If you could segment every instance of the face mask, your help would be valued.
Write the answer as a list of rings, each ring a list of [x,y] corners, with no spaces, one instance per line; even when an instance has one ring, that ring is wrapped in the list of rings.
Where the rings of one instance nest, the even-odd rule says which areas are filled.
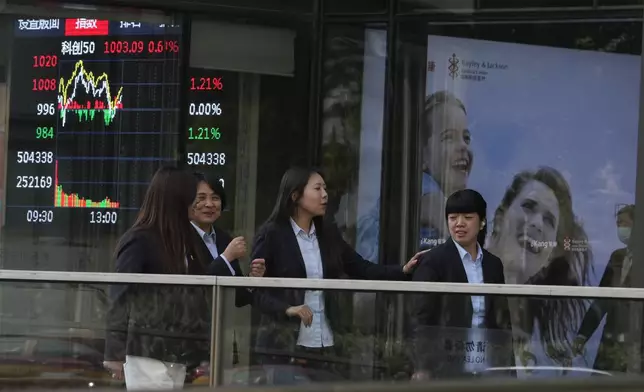
[[[619,239],[623,244],[628,245],[631,233],[631,228],[629,227],[618,227],[618,231],[617,234]]]

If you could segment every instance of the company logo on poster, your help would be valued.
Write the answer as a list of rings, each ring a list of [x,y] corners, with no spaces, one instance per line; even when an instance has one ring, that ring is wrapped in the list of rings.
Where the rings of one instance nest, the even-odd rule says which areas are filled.
[[[461,60],[454,52],[447,60],[447,68],[449,77],[453,80],[457,79],[481,82],[487,80],[491,72],[504,71],[509,69],[509,65],[495,61],[491,61],[485,60],[481,61],[473,60]],[[427,68],[428,72],[434,72],[436,69],[436,62],[432,60],[427,62]]]
[[[458,65],[460,61],[456,54],[453,54],[451,58],[448,59],[449,64],[448,68],[450,77],[453,79],[457,78],[459,75],[459,65]]]
[[[589,249],[589,245],[588,240],[584,239],[576,239],[565,237],[563,242],[565,251],[576,252],[584,252]]]

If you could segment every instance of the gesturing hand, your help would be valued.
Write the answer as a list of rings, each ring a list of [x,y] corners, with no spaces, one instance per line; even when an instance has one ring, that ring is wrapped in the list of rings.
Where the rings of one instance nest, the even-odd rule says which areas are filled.
[[[244,238],[240,236],[233,239],[226,248],[223,254],[228,261],[231,262],[236,259],[238,259],[246,255],[247,251],[247,247],[246,242]]]
[[[265,265],[265,260],[263,259],[254,259],[251,263],[251,270],[249,276],[252,277],[263,277],[265,273],[266,270]]]
[[[403,272],[406,274],[410,274],[418,263],[420,256],[429,251],[429,249],[416,253],[403,267]]]
[[[287,316],[292,317],[299,317],[305,326],[305,327],[309,327],[312,323],[313,314],[310,308],[306,305],[295,306],[289,307],[286,311]]]

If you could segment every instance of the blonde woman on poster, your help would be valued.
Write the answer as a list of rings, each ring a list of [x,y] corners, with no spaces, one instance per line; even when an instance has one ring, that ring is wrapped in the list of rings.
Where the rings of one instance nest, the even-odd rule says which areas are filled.
[[[489,243],[489,250],[500,257],[504,263],[504,272],[507,284],[523,284],[577,286],[587,285],[592,256],[585,231],[575,217],[570,189],[567,182],[560,172],[550,167],[542,167],[535,171],[525,171],[516,175],[504,195],[495,213],[493,230]],[[515,341],[515,350],[517,365],[534,367],[556,365],[565,368],[571,366],[573,357],[572,342],[586,308],[585,300],[572,298],[513,298],[510,302]]]

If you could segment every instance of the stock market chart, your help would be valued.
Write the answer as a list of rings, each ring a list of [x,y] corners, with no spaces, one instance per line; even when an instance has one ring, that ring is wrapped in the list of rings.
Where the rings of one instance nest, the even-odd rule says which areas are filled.
[[[15,21],[12,59],[6,188],[6,229],[28,229],[55,235],[98,229],[119,232],[131,224],[153,173],[163,164],[176,164],[179,143],[184,133],[179,130],[179,119],[181,31],[180,26],[149,24],[138,22],[74,18],[70,19],[19,19]],[[205,131],[196,127],[191,131],[200,141],[221,138],[221,131],[210,125]],[[212,104],[190,104],[191,112],[211,115],[222,109]],[[194,157],[203,162],[217,159],[224,162],[226,157]],[[211,89],[219,87],[211,79]]]

